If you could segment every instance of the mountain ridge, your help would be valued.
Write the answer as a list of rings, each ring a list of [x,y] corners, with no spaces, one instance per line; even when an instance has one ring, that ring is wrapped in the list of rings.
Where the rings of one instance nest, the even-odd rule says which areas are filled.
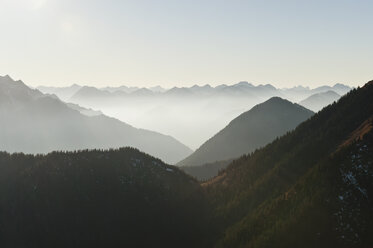
[[[278,247],[368,247],[372,246],[371,229],[373,204],[371,200],[373,196],[373,135],[371,127],[366,131],[366,122],[371,123],[370,119],[373,113],[373,103],[370,98],[373,93],[373,84],[367,84],[363,87],[353,90],[343,97],[339,101],[328,106],[301,124],[293,131],[274,141],[263,148],[234,161],[217,177],[202,184],[215,210],[216,224],[214,247],[268,247],[274,244]],[[359,135],[340,150],[341,145],[352,137],[355,132],[364,136]]]
[[[160,160],[132,148],[121,148],[106,150],[84,150],[69,152],[53,152],[46,155],[32,155],[0,153],[0,210],[0,216],[4,225],[0,228],[0,242],[3,247],[145,247],[202,247],[204,236],[205,202],[203,198],[203,192],[197,181],[184,173],[176,167],[165,164]]]
[[[253,151],[270,142],[278,136],[282,135],[294,128],[301,122],[312,116],[313,112],[297,104],[292,103],[279,97],[273,97],[266,101],[253,107],[253,108],[232,120],[228,125],[207,141],[191,155],[177,164],[179,166],[196,166],[217,161],[233,159]]]
[[[299,102],[299,104],[311,110],[316,112],[320,110],[324,107],[335,101],[337,101],[341,96],[337,93],[335,91],[329,90],[324,92],[314,94]]]
[[[188,87],[174,87],[169,89],[165,89],[159,86],[151,87],[131,87],[125,86],[97,88],[92,86],[82,86],[76,85],[80,87],[75,93],[76,93],[80,90],[84,90],[83,87],[90,88],[94,88],[100,91],[107,92],[111,94],[121,92],[126,93],[130,95],[141,89],[148,90],[156,95],[170,94],[174,94],[177,92],[184,94],[188,92],[193,93],[191,92],[197,93],[200,91],[209,92],[212,94],[217,94],[227,90],[227,89],[232,90],[236,89],[241,91],[248,92],[254,90],[257,94],[264,90],[271,91],[273,93],[265,93],[274,96],[273,92],[278,91],[278,96],[284,97],[280,92],[287,91],[296,91],[300,89],[299,87],[285,88],[277,88],[270,84],[264,84],[254,85],[245,81],[243,81],[238,83],[230,85],[223,84],[213,87],[208,84],[202,85],[195,85]],[[352,88],[348,86],[343,84],[338,83],[333,86],[322,86],[315,88],[311,89],[308,87],[302,87],[301,90],[304,91],[309,91],[308,96],[312,95],[312,94],[324,92],[329,90],[333,90],[342,95],[348,92]],[[71,87],[73,86],[65,87],[52,87],[38,86],[37,88],[46,93],[50,93],[52,88],[55,92],[57,88],[58,89],[62,89]]]
[[[53,150],[71,150],[87,148],[115,148],[125,146],[133,146],[160,158],[164,159],[167,163],[174,163],[186,156],[192,151],[190,149],[172,137],[148,130],[135,128],[130,125],[120,121],[118,119],[101,115],[91,116],[83,115],[77,110],[72,108],[57,98],[42,94],[40,91],[31,89],[24,84],[17,82],[4,80],[0,77],[0,94],[7,97],[1,97],[2,101],[0,107],[3,120],[0,124],[0,135],[2,142],[0,145],[0,149],[12,152],[41,153],[49,152]]]

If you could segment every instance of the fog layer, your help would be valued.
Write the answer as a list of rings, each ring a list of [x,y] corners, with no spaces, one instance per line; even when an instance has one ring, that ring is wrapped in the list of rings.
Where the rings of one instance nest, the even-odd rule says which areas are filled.
[[[332,87],[324,86],[314,89],[306,87],[296,87],[288,89],[278,89],[269,84],[255,86],[246,82],[242,82],[232,85],[223,85],[212,87],[208,85],[202,86],[195,86],[188,88],[179,88],[175,87],[167,90],[160,87],[153,88],[119,87],[107,87],[100,89],[89,87],[79,87],[74,86],[63,88],[39,88],[45,92],[54,93],[67,101],[89,108],[100,110],[105,114],[119,119],[136,127],[147,129],[170,135],[174,137],[193,149],[197,149],[202,144],[222,129],[232,120],[255,105],[265,101],[274,96],[278,96],[293,102],[299,102],[314,94],[332,90],[342,95],[349,91],[349,87],[339,84]],[[324,106],[336,99],[333,96],[332,100],[323,102]]]
[[[21,81],[14,81],[9,77],[0,77],[0,150],[11,152],[38,153],[44,153],[56,150],[102,149],[132,146],[172,164],[177,162],[189,155],[192,151],[174,138],[155,132],[136,128],[118,120],[101,114],[100,112],[65,103],[53,95],[46,95],[37,90],[32,90]]]

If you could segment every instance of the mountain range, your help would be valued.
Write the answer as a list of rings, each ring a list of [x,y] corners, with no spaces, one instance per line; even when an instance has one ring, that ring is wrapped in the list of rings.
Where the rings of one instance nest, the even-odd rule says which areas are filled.
[[[125,86],[96,88],[98,91],[85,92],[90,88],[95,88],[93,87],[83,86],[75,84],[67,87],[60,87],[40,86],[36,87],[43,93],[54,94],[64,101],[68,101],[73,97],[78,99],[86,97],[96,97],[99,91],[103,92],[101,96],[113,97],[122,96],[124,97],[137,96],[142,92],[147,92],[148,96],[173,95],[183,96],[200,95],[208,96],[217,95],[227,95],[232,94],[237,96],[242,95],[260,97],[268,97],[279,96],[290,100],[297,101],[303,100],[308,97],[314,94],[330,91],[333,91],[342,96],[352,89],[349,86],[341,84],[336,84],[333,86],[322,86],[312,89],[308,87],[299,86],[291,88],[277,88],[269,84],[262,84],[255,86],[254,84],[243,81],[236,84],[230,85],[223,84],[213,87],[208,84],[202,86],[196,85],[189,87],[175,87],[167,89],[160,86],[148,87],[142,87]]]
[[[363,87],[352,90],[315,114],[298,105],[279,98],[273,98],[250,111],[268,106],[300,108],[312,115],[292,130],[255,150],[235,159],[215,177],[202,183],[187,175],[178,167],[167,165],[160,160],[132,148],[101,150],[85,150],[70,152],[54,152],[44,155],[28,155],[17,153],[0,152],[0,243],[2,247],[214,247],[251,247],[255,248],[276,247],[337,247],[348,248],[373,247],[373,211],[373,80]],[[0,79],[0,102],[1,132],[13,130],[14,138],[20,132],[21,142],[37,145],[39,141],[27,140],[34,134],[43,137],[42,130],[49,134],[48,127],[59,122],[74,123],[75,117],[82,124],[98,116],[85,116],[54,97],[29,88],[19,81],[15,82],[8,77]],[[5,125],[11,113],[23,115],[23,119],[13,123],[13,129]],[[38,125],[29,132],[24,132],[19,126],[32,125],[35,120],[43,120],[44,126]],[[71,139],[84,131],[80,130],[66,138]],[[110,132],[120,135],[118,130],[110,128]],[[2,145],[10,141],[1,136]],[[45,123],[45,116],[54,121]],[[59,119],[55,116],[69,117],[69,119]]]
[[[311,110],[316,112],[320,110],[324,107],[338,100],[341,96],[337,93],[333,91],[329,90],[329,91],[318,93],[316,93],[301,101],[299,104]]]
[[[298,103],[314,94],[329,91],[333,91],[340,95],[347,93],[351,88],[340,83],[333,86],[323,86],[313,89],[301,86],[285,89],[277,88],[270,84],[255,85],[244,81],[231,85],[222,84],[215,87],[207,84],[202,86],[196,85],[189,87],[174,87],[169,89],[130,87],[124,86],[107,88],[97,88],[86,86],[74,87],[75,93],[67,99],[62,95],[64,101],[74,103],[86,108],[100,110],[106,115],[116,118],[133,126],[168,134],[195,150],[227,125],[231,121],[241,114],[249,110],[254,106],[276,96]],[[53,88],[53,92],[58,96],[60,92]],[[45,88],[38,87],[42,92]],[[325,106],[331,101],[325,102]],[[71,90],[72,86],[66,88]]]
[[[55,150],[72,150],[92,148],[98,149],[117,148],[125,146],[131,146],[158,157],[171,164],[178,162],[192,152],[189,148],[170,136],[151,131],[135,128],[116,119],[103,115],[99,112],[83,108],[77,105],[67,104],[52,95],[46,95],[37,90],[28,88],[22,81],[14,81],[8,76],[0,77],[0,115],[1,119],[0,128],[0,150],[11,152],[40,153],[46,153]]]
[[[67,101],[78,91],[82,88],[82,86],[75,84],[72,85],[67,87],[53,87],[41,86],[37,87],[38,90],[46,94],[52,94],[58,96],[61,100],[66,101]]]

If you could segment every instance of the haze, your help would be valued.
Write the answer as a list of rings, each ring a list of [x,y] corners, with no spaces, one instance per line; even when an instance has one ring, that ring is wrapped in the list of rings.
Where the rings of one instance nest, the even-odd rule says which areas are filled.
[[[184,1],[128,1],[110,1],[34,0],[0,0],[0,28],[1,32],[0,47],[0,75],[10,74],[14,78],[21,79],[32,86],[43,85],[64,86],[76,83],[100,87],[120,85],[147,86],[161,85],[165,87],[228,83],[244,80],[257,83],[270,83],[278,87],[288,87],[301,84],[313,87],[325,84],[343,83],[354,86],[361,85],[372,78],[373,36],[371,29],[373,21],[371,1],[347,1],[343,0],[321,1],[198,1],[194,0]]]
[[[111,248],[125,247],[200,248],[225,247],[278,248],[282,247],[323,248],[337,247],[362,248],[373,246],[373,1],[359,0],[138,0],[0,0],[0,248],[100,247]]]
[[[308,87],[298,87],[286,89],[276,88],[269,84],[263,85],[254,85],[247,82],[240,82],[232,85],[221,85],[214,87],[207,85],[201,86],[195,85],[191,87],[174,87],[170,89],[156,88],[130,88],[123,86],[115,88],[111,87],[98,88],[75,85],[63,88],[47,87],[38,87],[38,89],[47,94],[54,94],[64,101],[71,102],[90,109],[99,110],[106,115],[116,118],[135,127],[151,130],[170,135],[189,147],[195,149],[227,125],[232,120],[255,105],[276,96],[295,102],[304,101],[304,106],[317,112],[323,107],[337,100],[352,88],[338,83],[334,86],[325,86],[312,89]]]

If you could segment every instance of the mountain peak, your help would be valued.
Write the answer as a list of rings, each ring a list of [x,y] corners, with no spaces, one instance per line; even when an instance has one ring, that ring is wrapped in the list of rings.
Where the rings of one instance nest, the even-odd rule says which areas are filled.
[[[317,112],[326,106],[338,100],[341,96],[341,95],[336,92],[332,90],[316,93],[299,102],[299,104],[315,112]]]
[[[320,93],[318,94],[331,95],[340,97],[340,95],[334,91],[332,90],[328,90],[328,91]]]
[[[0,82],[14,82],[14,80],[8,75],[4,75],[6,76],[0,76]]]
[[[336,83],[333,87],[342,87],[340,86],[345,87],[349,87],[345,85],[340,83]]]
[[[305,115],[309,115],[304,120],[311,116],[314,112],[296,103],[291,102],[285,99],[275,96],[277,97],[272,97],[266,101],[256,105],[250,110],[244,113],[240,116],[236,118],[236,120],[240,118],[246,118],[252,113],[271,113],[275,115],[279,112],[285,111],[289,111],[291,110],[296,112],[300,111],[308,114]],[[299,110],[294,110],[297,109]]]
[[[189,88],[190,89],[196,91],[203,90],[207,90],[214,89],[208,84],[203,85],[201,86],[196,84]]]
[[[270,106],[281,107],[283,106],[298,105],[298,104],[293,103],[287,100],[277,96],[273,97],[272,97],[266,101],[256,105],[253,109],[258,108],[266,107]]]
[[[296,127],[300,123],[312,116],[313,112],[299,105],[283,99],[279,97],[273,97],[263,103],[257,105],[248,111],[243,113],[234,119],[223,129],[207,141],[191,155],[177,164],[180,166],[196,166],[209,163],[237,158],[269,143],[277,137],[282,135]]]
[[[276,90],[276,89],[273,85],[269,84],[262,84],[258,85],[258,87],[267,88],[268,89],[272,89]]]
[[[273,103],[282,102],[286,102],[291,103],[291,102],[287,100],[277,96],[273,96],[275,97],[272,97],[263,103],[275,102]]]
[[[14,88],[23,89],[26,91],[32,90],[30,88],[26,86],[24,82],[22,80],[18,80],[16,81],[9,76],[10,75],[6,75],[2,77],[0,75],[0,83],[4,85],[2,86]]]
[[[15,81],[15,82],[20,84],[26,86],[24,82],[22,80],[19,80]]]
[[[253,87],[253,85],[252,84],[247,82],[248,81],[241,81],[238,83],[234,85],[239,86],[246,86]]]

